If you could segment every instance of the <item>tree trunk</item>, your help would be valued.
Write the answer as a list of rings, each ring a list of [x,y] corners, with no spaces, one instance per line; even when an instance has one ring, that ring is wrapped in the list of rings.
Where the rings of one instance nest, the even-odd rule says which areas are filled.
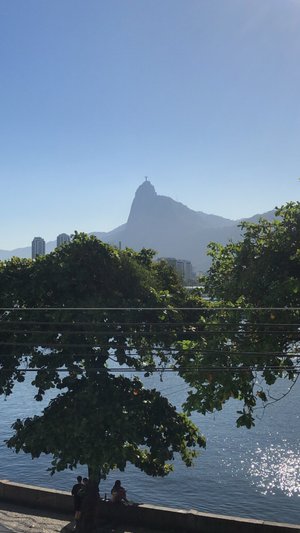
[[[88,465],[88,474],[89,480],[93,481],[94,482],[99,486],[101,478],[100,469],[99,467],[95,467],[90,465]]]

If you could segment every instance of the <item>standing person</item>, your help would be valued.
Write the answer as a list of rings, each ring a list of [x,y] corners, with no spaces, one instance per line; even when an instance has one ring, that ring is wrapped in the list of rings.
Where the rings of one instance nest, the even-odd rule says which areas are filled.
[[[91,480],[84,478],[83,482],[85,487],[79,492],[81,499],[80,516],[79,527],[78,531],[81,533],[92,533],[94,530],[98,507],[99,497],[99,489],[97,483]]]
[[[71,493],[73,497],[74,503],[74,507],[75,517],[76,519],[76,514],[80,509],[80,498],[78,494],[79,492],[82,488],[82,476],[77,476],[77,483],[73,485],[73,487]]]
[[[79,493],[79,492],[82,488],[82,476],[77,476],[77,482],[73,487],[71,493],[73,497],[74,503],[75,523],[75,527],[80,517],[80,511],[81,499]]]
[[[121,485],[121,481],[117,479],[111,491],[112,498],[112,502],[115,503],[126,502],[128,501],[126,497],[126,491]]]

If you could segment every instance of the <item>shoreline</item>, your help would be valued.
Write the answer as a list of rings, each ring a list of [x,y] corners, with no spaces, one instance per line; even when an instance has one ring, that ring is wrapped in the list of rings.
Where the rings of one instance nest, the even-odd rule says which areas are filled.
[[[143,504],[136,504],[127,506],[99,500],[98,509],[100,518],[111,524],[116,524],[116,520],[123,526],[128,524],[128,531],[132,530],[146,532],[145,528],[156,531],[184,532],[221,533],[229,531],[233,533],[289,533],[300,532],[300,524],[292,524],[246,519],[235,516],[227,516],[215,514],[203,513],[192,510],[175,509]],[[56,529],[50,529],[38,530],[38,533],[52,533],[52,531],[61,531],[67,524],[66,520],[71,520],[73,516],[73,499],[70,493],[28,485],[15,483],[5,480],[0,480],[0,505],[12,505],[11,509],[23,506],[31,510],[31,516],[47,516],[49,522],[49,514],[56,521],[53,525]],[[35,525],[26,530],[14,530],[26,533]],[[111,531],[118,531],[117,527]],[[60,530],[56,528],[62,526]]]

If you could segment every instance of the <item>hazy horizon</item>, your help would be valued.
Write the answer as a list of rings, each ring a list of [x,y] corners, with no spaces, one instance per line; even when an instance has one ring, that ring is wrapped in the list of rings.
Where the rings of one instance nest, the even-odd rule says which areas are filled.
[[[22,245],[18,245],[13,248],[7,249],[7,251],[11,251],[15,249],[21,249],[27,247],[31,247],[31,243],[34,237],[42,237],[45,241],[47,243],[51,242],[55,242],[58,235],[62,233],[67,233],[61,229],[58,234],[51,237],[47,239],[42,235],[36,234],[32,236],[31,241]],[[84,229],[78,230],[78,228],[74,228],[74,230],[69,233],[70,236],[76,232],[74,231],[81,231],[88,234],[97,233],[108,233],[114,230],[118,227],[126,224],[128,216],[127,216],[125,221],[117,226],[105,231],[100,228],[92,230],[88,230]],[[211,215],[221,216],[216,213],[206,213],[207,215]],[[262,214],[264,213],[253,213],[249,217],[256,215]],[[240,220],[230,219],[234,222]],[[272,210],[272,209],[263,212],[265,213]],[[128,214],[129,216],[130,208],[129,206]],[[249,218],[247,217],[240,217],[243,218]],[[224,219],[228,219],[225,216]],[[2,247],[1,250],[5,250]],[[158,196],[163,196],[159,195],[157,192]],[[133,201],[134,195],[132,199]],[[178,202],[181,203],[183,202]],[[185,206],[188,207],[190,206]]]

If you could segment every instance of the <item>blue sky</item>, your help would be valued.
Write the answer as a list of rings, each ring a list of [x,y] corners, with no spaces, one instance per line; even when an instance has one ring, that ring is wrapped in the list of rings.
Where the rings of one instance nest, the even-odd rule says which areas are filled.
[[[300,0],[0,0],[0,58],[1,72],[0,95],[0,176],[1,180],[0,249],[9,249],[29,244],[36,234],[53,241],[59,232],[88,231],[107,231],[126,221],[135,190],[148,174],[158,194],[168,195],[194,209],[235,219],[269,210],[290,200],[299,200],[300,182]]]

